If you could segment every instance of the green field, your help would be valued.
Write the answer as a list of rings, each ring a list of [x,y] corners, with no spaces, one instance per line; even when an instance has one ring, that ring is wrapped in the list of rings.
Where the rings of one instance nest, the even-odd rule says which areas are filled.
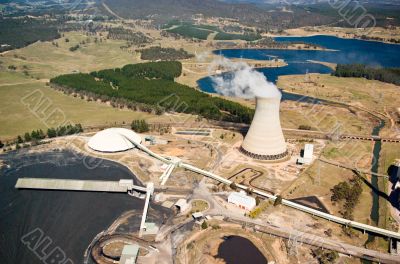
[[[185,37],[194,38],[205,40],[206,40],[209,34],[213,32],[207,29],[202,29],[197,27],[193,25],[181,25],[183,26],[179,26],[172,29],[166,30],[171,33],[175,33]]]
[[[221,32],[219,32],[214,38],[214,40],[238,40],[253,41],[258,40],[262,38],[260,35],[254,34],[236,34]]]
[[[258,40],[262,38],[259,34],[239,34],[227,33],[221,30],[219,27],[211,25],[206,25],[202,24],[198,25],[187,23],[180,23],[176,21],[166,25],[172,29],[167,29],[168,32],[175,33],[185,37],[201,39],[206,40],[208,36],[212,33],[216,34],[213,40],[238,40],[253,41]]]

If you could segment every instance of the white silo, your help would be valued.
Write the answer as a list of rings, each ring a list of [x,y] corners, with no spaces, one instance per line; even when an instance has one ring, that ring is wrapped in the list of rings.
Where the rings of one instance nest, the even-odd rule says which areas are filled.
[[[287,147],[281,127],[279,111],[281,95],[278,96],[270,97],[256,97],[256,107],[255,114],[250,127],[240,149],[241,152],[253,158],[263,160],[280,160],[288,155]]]

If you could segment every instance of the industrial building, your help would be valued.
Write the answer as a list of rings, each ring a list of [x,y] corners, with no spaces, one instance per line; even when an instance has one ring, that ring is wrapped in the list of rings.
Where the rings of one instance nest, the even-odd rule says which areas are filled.
[[[179,199],[175,204],[175,206],[181,213],[189,209],[189,205],[185,199]]]
[[[139,246],[135,244],[131,245],[125,245],[123,248],[119,263],[122,264],[132,264],[136,263],[137,258],[139,250]]]
[[[119,152],[128,150],[134,148],[133,142],[140,144],[142,141],[141,137],[133,131],[129,129],[123,128],[108,128],[97,133],[89,139],[88,146],[93,150],[101,152]]]
[[[250,127],[240,149],[242,153],[255,159],[266,160],[278,160],[284,158],[288,155],[287,147],[281,127],[279,112],[280,102],[281,96],[277,97],[256,97],[256,107],[255,114]]]
[[[305,146],[302,154],[300,158],[298,158],[297,163],[302,164],[310,164],[312,161],[313,157],[313,153],[314,145],[312,144],[305,144]]]
[[[251,210],[256,206],[256,202],[255,198],[252,197],[247,195],[244,191],[239,191],[241,192],[231,192],[228,197],[228,202],[234,204],[240,208],[243,209],[250,211]]]

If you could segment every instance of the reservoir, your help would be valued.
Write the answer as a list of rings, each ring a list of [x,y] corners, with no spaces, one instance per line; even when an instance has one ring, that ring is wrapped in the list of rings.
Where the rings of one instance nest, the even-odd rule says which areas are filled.
[[[280,75],[287,75],[313,73],[320,73],[324,74],[331,73],[333,70],[326,66],[320,64],[309,62],[309,60],[333,63],[348,64],[357,63],[377,67],[400,67],[400,45],[383,43],[374,41],[368,41],[353,39],[345,39],[332,36],[319,35],[308,37],[276,37],[275,40],[279,42],[304,42],[322,46],[329,50],[296,50],[274,49],[227,49],[214,51],[214,53],[229,58],[240,58],[260,60],[268,60],[276,58],[285,60],[288,64],[287,66],[274,68],[262,68],[257,70],[261,72],[266,76],[268,81],[275,83]],[[212,86],[212,80],[208,76],[197,81],[200,89],[206,92],[214,92]],[[284,94],[282,100],[286,99]]]

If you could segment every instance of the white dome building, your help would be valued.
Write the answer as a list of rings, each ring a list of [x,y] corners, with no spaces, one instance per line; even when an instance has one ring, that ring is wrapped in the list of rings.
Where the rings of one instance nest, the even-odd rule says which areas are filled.
[[[97,133],[89,139],[88,146],[93,150],[101,152],[119,152],[128,150],[133,148],[136,146],[132,142],[138,143],[139,145],[142,141],[141,137],[133,131],[129,129],[121,128],[108,128]]]

